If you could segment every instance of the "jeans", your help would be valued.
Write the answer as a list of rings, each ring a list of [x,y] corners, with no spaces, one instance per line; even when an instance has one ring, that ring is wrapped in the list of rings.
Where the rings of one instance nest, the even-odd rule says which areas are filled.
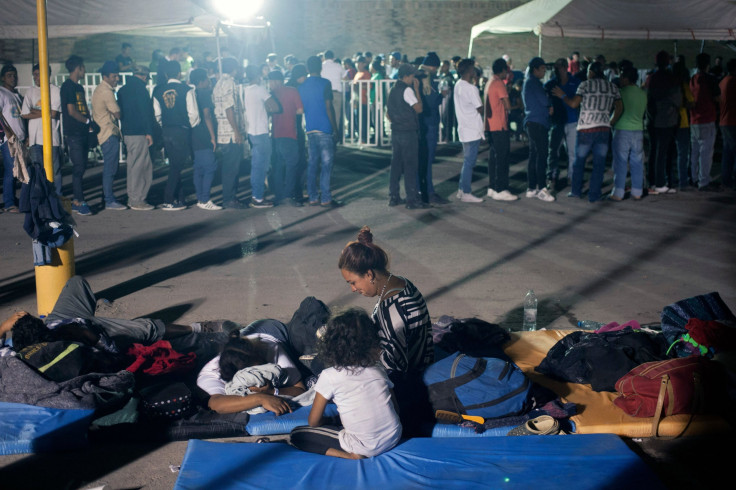
[[[595,132],[578,132],[576,147],[576,160],[573,168],[571,193],[575,196],[581,196],[582,192],[583,175],[586,161],[588,155],[592,150],[593,156],[593,170],[590,178],[589,193],[588,197],[590,202],[600,201],[603,176],[605,171],[605,161],[608,150],[609,131],[597,131]]]
[[[10,154],[9,143],[6,141],[0,148],[2,152],[4,169],[3,184],[3,195],[5,210],[15,205],[15,180],[13,176],[14,159]]]
[[[641,197],[643,189],[643,131],[627,130],[615,130],[612,142],[614,178],[614,184],[613,195],[620,198],[624,198],[627,169],[627,164],[630,169],[631,177],[631,195],[635,197]]]
[[[678,171],[678,185],[681,190],[685,188],[689,185],[689,180],[688,165],[690,161],[690,130],[689,126],[684,128],[678,128],[676,131],[677,167]]]
[[[471,193],[471,188],[473,169],[476,162],[478,152],[481,139],[469,142],[462,142],[463,150],[463,164],[460,177],[459,190],[465,193]]]
[[[184,196],[183,187],[181,184],[181,173],[184,167],[191,155],[191,129],[179,127],[163,127],[163,134],[164,146],[169,159],[169,173],[167,182],[164,193],[164,203],[169,204],[176,202],[184,203]]]
[[[211,148],[209,149],[194,150],[193,173],[193,179],[197,200],[201,203],[207,203],[210,199],[210,191],[213,179],[217,168],[217,164],[215,158],[214,152]]]
[[[240,165],[243,152],[242,144],[228,143],[220,146],[222,159],[221,166],[222,164],[222,193],[223,203],[228,204],[237,200],[237,189],[239,178]]]
[[[722,184],[727,187],[734,187],[734,180],[733,176],[736,169],[736,126],[720,126],[723,141],[722,160]]]
[[[392,134],[392,155],[389,179],[389,193],[390,199],[396,201],[400,198],[399,183],[402,173],[404,177],[404,184],[407,204],[413,204],[417,202],[418,198],[418,157],[419,149],[417,131],[399,131],[395,130]]]
[[[321,196],[321,202],[324,204],[331,202],[330,184],[334,153],[334,146],[332,134],[319,132],[308,133],[309,156],[307,172],[307,190],[310,202],[314,202],[318,201],[320,197],[317,189],[317,178],[318,164],[321,160],[319,185]]]
[[[532,190],[545,188],[546,184],[545,178],[546,178],[545,172],[547,164],[548,150],[548,129],[540,123],[528,122],[526,127],[529,138],[529,157],[527,169],[528,188]]]
[[[712,164],[715,140],[716,136],[715,123],[708,123],[704,124],[691,124],[691,169],[693,182],[697,182],[698,187],[705,187],[710,183],[711,179],[710,173]]]
[[[494,131],[490,132],[491,138],[491,146],[489,150],[488,168],[489,178],[489,188],[497,192],[508,190],[509,178],[510,131],[504,130],[502,131]]]
[[[292,197],[296,186],[297,168],[299,160],[298,147],[297,140],[290,138],[274,138],[274,145],[275,154],[274,164],[274,168],[272,169],[273,181],[272,183],[276,202]]]
[[[549,148],[547,172],[547,178],[551,180],[559,178],[558,153],[563,141],[565,142],[565,147],[568,159],[567,178],[570,179],[572,174],[572,170],[575,160],[575,151],[577,135],[577,121],[560,126],[553,126],[549,131]]]
[[[103,189],[104,201],[108,204],[116,202],[113,190],[113,183],[119,167],[120,138],[114,135],[108,138],[104,143],[100,145],[103,155],[104,164],[103,169]]]
[[[127,184],[128,204],[139,205],[145,203],[152,183],[152,172],[153,166],[149,151],[149,147],[145,135],[124,135],[123,138],[127,151]]]
[[[86,168],[88,156],[88,135],[76,135],[66,134],[65,138],[68,154],[73,166],[72,174],[73,186],[73,199],[78,202],[84,202],[83,179]]]
[[[55,190],[58,196],[62,196],[62,178],[60,156],[60,146],[53,146],[52,149],[53,181]],[[35,144],[30,147],[30,157],[31,161],[42,166],[44,165],[43,149],[42,145]]]
[[[432,169],[432,165],[435,159],[436,151],[439,135],[439,121],[435,124],[430,124],[426,126],[426,187],[427,197],[432,196],[435,192],[433,184]]]
[[[251,146],[251,173],[250,177],[252,198],[259,201],[264,199],[266,174],[269,168],[272,150],[270,138],[268,134],[256,135],[248,134],[248,138]]]

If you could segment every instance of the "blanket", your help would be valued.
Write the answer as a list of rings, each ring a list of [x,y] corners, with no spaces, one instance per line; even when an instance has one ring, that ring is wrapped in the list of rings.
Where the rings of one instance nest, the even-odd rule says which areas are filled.
[[[256,393],[249,389],[251,387],[262,387],[269,383],[273,386],[277,388],[283,387],[286,379],[286,374],[277,364],[267,364],[245,368],[237,372],[232,380],[226,384],[225,390],[227,395],[236,395],[245,396]],[[315,394],[314,390],[310,388],[309,390],[295,397],[284,395],[278,395],[288,400],[294,405],[303,406],[307,406],[313,403]],[[250,414],[259,414],[267,411],[262,407],[256,407],[247,411]]]

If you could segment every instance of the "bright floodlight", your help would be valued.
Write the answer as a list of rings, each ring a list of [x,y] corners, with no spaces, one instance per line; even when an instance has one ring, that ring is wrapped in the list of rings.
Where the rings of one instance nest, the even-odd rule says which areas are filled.
[[[233,22],[239,22],[251,20],[257,13],[260,9],[263,3],[263,0],[212,0],[212,3],[215,9],[227,20]]]

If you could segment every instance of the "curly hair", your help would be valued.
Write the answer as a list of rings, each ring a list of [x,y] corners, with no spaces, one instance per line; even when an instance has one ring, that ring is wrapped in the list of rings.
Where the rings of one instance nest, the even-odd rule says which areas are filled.
[[[338,262],[338,269],[345,270],[362,275],[364,275],[370,270],[384,274],[388,274],[389,259],[387,253],[381,248],[373,243],[373,236],[368,226],[363,226],[359,232],[356,240],[348,243],[343,250]]]
[[[378,328],[365,311],[360,308],[350,308],[334,315],[329,319],[324,332],[317,344],[318,357],[328,366],[334,367],[338,371],[345,369],[350,372],[356,372],[377,363],[380,353],[380,342],[378,334]]]
[[[246,338],[240,338],[239,331],[233,331],[230,335],[230,339],[225,345],[220,355],[219,366],[221,379],[227,382],[231,381],[236,373],[242,369],[258,365],[265,364],[266,362],[258,348],[257,341]]]
[[[56,339],[52,331],[47,328],[41,319],[29,314],[19,318],[11,328],[13,343],[13,350],[19,352],[26,347],[43,342],[54,341]]]

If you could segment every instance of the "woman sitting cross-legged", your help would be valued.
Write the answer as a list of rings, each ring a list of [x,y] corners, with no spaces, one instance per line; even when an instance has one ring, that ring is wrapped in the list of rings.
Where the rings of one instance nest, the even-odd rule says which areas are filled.
[[[332,317],[328,322],[318,343],[318,355],[328,368],[322,371],[314,388],[316,394],[308,420],[310,427],[297,427],[291,432],[290,443],[301,450],[349,459],[359,459],[378,455],[394,447],[401,437],[402,429],[395,407],[395,400],[391,389],[393,385],[379,362],[380,346],[377,327],[363,309],[354,308]],[[337,407],[343,427],[325,426],[324,410],[329,400],[333,400]]]

